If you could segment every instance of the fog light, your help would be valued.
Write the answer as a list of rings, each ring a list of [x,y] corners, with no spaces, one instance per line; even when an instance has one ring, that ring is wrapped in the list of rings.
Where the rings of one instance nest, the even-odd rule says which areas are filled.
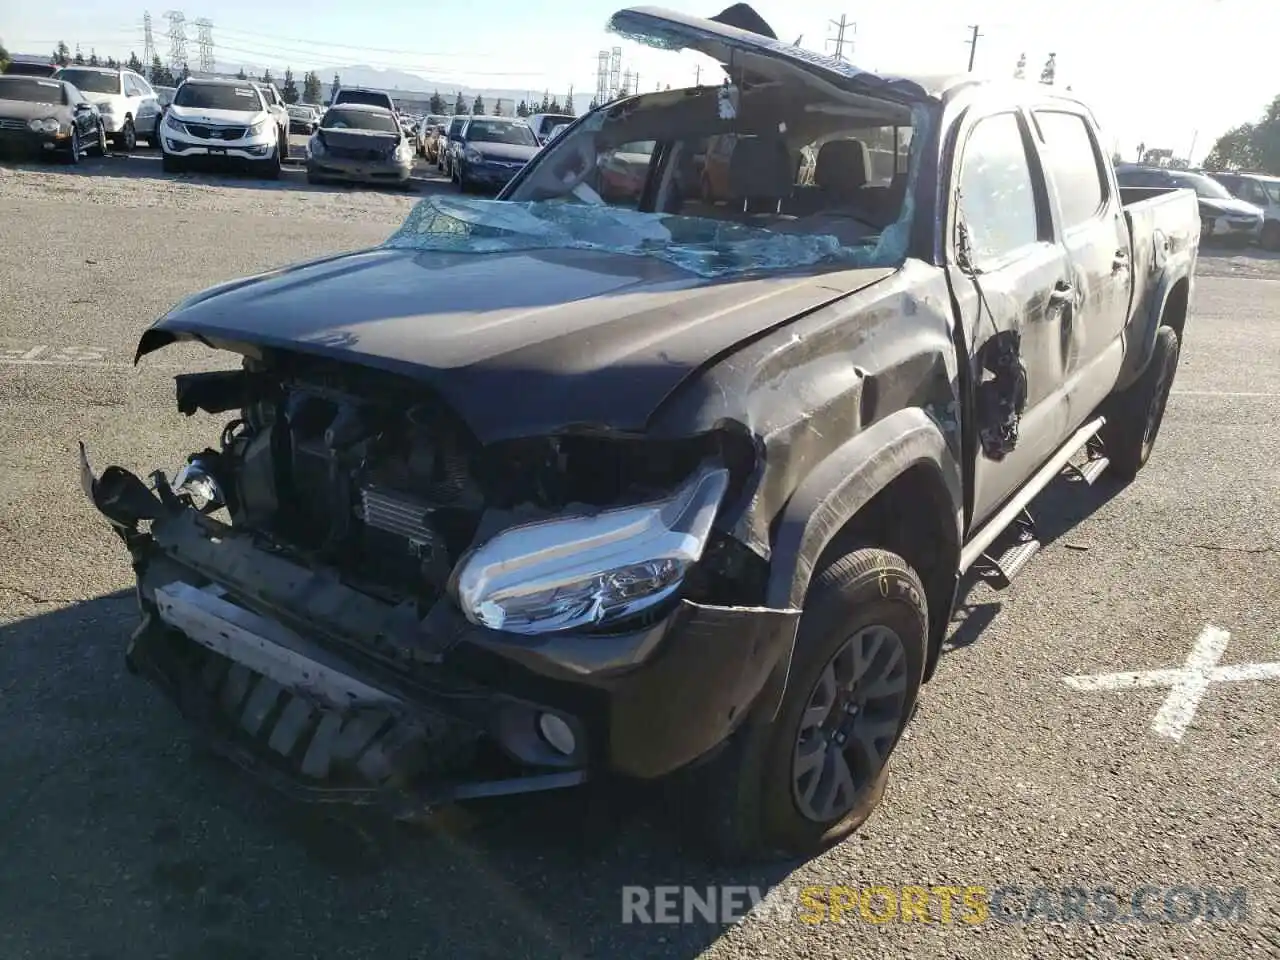
[[[550,713],[541,713],[538,722],[540,732],[549,745],[562,754],[568,756],[574,752],[576,745],[576,739],[569,725],[560,717]]]

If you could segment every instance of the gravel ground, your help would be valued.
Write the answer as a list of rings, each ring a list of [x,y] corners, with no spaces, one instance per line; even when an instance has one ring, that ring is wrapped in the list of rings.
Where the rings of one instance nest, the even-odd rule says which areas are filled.
[[[377,243],[400,221],[414,195],[309,188],[292,172],[279,184],[161,175],[152,154],[62,169],[0,168],[0,223],[21,225],[0,265],[0,720],[8,734],[0,742],[0,957],[32,957],[704,957],[1197,958],[1280,957],[1280,786],[1278,780],[1280,681],[1214,684],[1181,741],[1151,733],[1164,689],[1082,693],[1063,684],[1064,675],[1181,666],[1206,623],[1231,631],[1223,665],[1280,660],[1280,439],[1280,266],[1273,257],[1206,255],[1175,393],[1152,464],[1130,487],[1055,485],[1036,509],[1048,546],[1008,592],[973,591],[900,752],[884,804],[856,837],[813,861],[761,870],[711,872],[679,848],[658,801],[644,792],[590,791],[471,806],[414,830],[299,811],[199,753],[165,701],[123,670],[122,651],[135,617],[124,553],[80,495],[74,468],[75,440],[87,439],[98,466],[171,467],[211,439],[214,422],[173,411],[172,374],[221,361],[204,349],[179,347],[131,367],[138,332],[174,300],[209,284],[312,255]],[[879,922],[803,923],[794,890],[802,885],[852,886],[1114,886],[1125,899],[1142,885],[1247,888],[1246,917],[1231,923]],[[622,924],[624,885],[781,885],[766,904],[737,926]]]

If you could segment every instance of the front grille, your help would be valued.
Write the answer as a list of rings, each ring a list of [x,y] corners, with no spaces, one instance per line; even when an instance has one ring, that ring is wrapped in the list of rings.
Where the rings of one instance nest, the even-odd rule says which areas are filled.
[[[247,129],[243,126],[217,126],[189,123],[185,123],[186,128],[192,136],[206,140],[219,140],[228,141],[241,140],[245,135]]]
[[[361,148],[339,147],[328,147],[328,153],[335,158],[355,160],[376,161],[388,158],[391,154],[384,150]]]
[[[26,130],[28,126],[26,121],[8,118],[0,118],[0,130]]]

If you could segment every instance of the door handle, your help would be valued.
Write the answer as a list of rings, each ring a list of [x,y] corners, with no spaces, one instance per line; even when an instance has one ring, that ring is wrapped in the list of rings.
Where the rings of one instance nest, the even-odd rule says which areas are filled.
[[[1129,259],[1129,255],[1127,250],[1121,248],[1116,251],[1114,256],[1112,269],[1113,273],[1122,270],[1128,265]]]
[[[1051,305],[1069,304],[1073,302],[1074,296],[1074,287],[1069,283],[1065,281],[1059,281],[1055,286],[1049,297],[1049,301]]]

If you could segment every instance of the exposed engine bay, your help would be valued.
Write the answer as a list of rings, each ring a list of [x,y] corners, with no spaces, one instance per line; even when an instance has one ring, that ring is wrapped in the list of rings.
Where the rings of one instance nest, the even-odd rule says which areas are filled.
[[[752,466],[753,450],[749,437],[730,434],[666,441],[585,434],[512,441],[481,448],[461,421],[414,382],[360,368],[291,354],[246,361],[243,370],[178,376],[178,405],[181,412],[239,413],[223,427],[218,448],[191,455],[172,487],[204,513],[226,509],[233,527],[260,535],[280,551],[337,569],[351,586],[390,602],[416,601],[423,610],[441,596],[459,559],[475,544],[511,525],[662,499],[709,458],[730,467],[739,485]]]

